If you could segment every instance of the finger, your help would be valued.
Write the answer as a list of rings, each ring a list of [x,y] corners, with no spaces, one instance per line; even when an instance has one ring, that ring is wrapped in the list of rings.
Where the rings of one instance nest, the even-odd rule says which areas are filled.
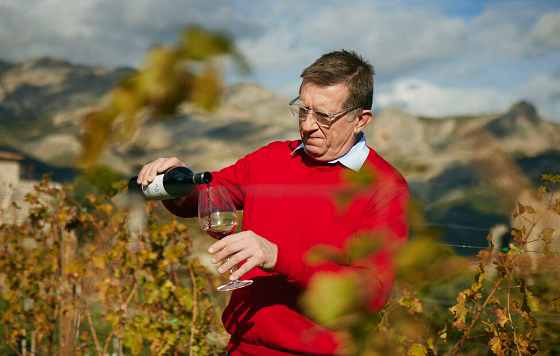
[[[154,180],[155,177],[160,173],[164,172],[170,168],[175,167],[181,166],[186,167],[186,165],[176,157],[170,158],[160,158],[150,163],[143,166],[138,176],[138,183],[143,185],[147,185]]]
[[[234,280],[238,279],[253,268],[258,265],[258,261],[255,257],[251,257],[243,264],[233,273],[231,274],[229,278],[230,280]]]
[[[146,179],[148,182],[152,182],[156,176],[159,168],[161,164],[162,158],[161,158],[157,160],[156,160],[147,173],[146,178]]]
[[[181,161],[178,158],[174,157],[172,158],[171,158],[168,164],[169,164],[169,167],[167,168],[176,167],[181,167],[179,166],[185,167],[186,165]]]
[[[165,172],[171,168],[176,167],[179,161],[177,158],[173,157],[171,158],[160,158],[157,162],[157,163],[153,168],[151,172],[151,181],[153,181],[157,175]]]
[[[218,273],[223,273],[231,269],[244,260],[248,259],[251,255],[249,251],[245,250],[242,250],[237,253],[233,255],[228,259],[218,268]]]
[[[151,182],[150,175],[152,173],[150,173],[153,169],[153,167],[157,164],[157,160],[155,160],[144,166],[141,172],[141,184],[145,186],[149,184]]]
[[[150,166],[153,162],[150,162],[142,167],[138,175],[137,183],[142,184],[145,180],[145,176]]]
[[[239,232],[241,233],[237,233],[231,234],[219,240],[213,244],[208,248],[208,252],[212,254],[213,254],[217,252],[223,248],[228,244],[232,243],[235,241],[241,241],[244,232]]]
[[[239,252],[240,251],[244,250],[244,248],[243,244],[237,243],[232,243],[227,245],[219,251],[214,254],[213,257],[212,261],[217,264],[221,263],[226,259]]]
[[[159,172],[162,172],[174,167],[183,166],[185,166],[185,164],[175,157],[171,157],[164,160],[159,168]]]

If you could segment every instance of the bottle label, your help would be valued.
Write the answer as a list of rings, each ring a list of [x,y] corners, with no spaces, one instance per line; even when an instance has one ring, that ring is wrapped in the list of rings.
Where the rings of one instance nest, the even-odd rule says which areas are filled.
[[[148,185],[142,187],[143,195],[148,199],[156,199],[163,200],[161,199],[171,198],[170,194],[166,191],[163,184],[163,180],[164,174],[161,174],[156,176],[154,180]]]

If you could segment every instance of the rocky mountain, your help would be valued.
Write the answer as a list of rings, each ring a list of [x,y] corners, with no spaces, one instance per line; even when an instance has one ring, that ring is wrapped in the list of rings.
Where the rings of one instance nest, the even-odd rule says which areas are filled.
[[[18,63],[1,62],[0,67],[0,143],[9,144],[28,151],[44,152],[48,155],[52,151],[57,151],[56,146],[62,146],[76,152],[80,148],[75,138],[78,133],[80,116],[99,100],[112,86],[132,70],[127,68],[112,70],[71,64],[65,61],[49,58],[42,58]]]
[[[394,108],[386,108],[378,114],[366,131],[369,144],[400,169],[408,180],[414,193],[425,205],[429,221],[444,228],[444,238],[457,244],[484,245],[486,232],[494,223],[507,222],[511,201],[502,197],[514,196],[525,185],[537,182],[540,174],[560,169],[560,125],[542,119],[530,102],[517,102],[507,112],[485,115],[441,118],[420,117]],[[138,166],[154,158],[174,155],[182,158],[195,169],[215,169],[231,163],[245,154],[270,141],[298,138],[297,124],[287,111],[288,98],[280,97],[254,84],[240,84],[227,89],[219,109],[211,113],[200,112],[185,103],[176,117],[162,121],[154,119],[148,121],[127,144],[111,147],[104,155],[101,161],[126,174],[132,174]],[[60,166],[70,166],[80,150],[78,138],[81,115],[97,103],[110,88],[133,70],[125,68],[113,70],[83,66],[48,58],[17,63],[0,62],[0,145],[10,146],[49,164]]]

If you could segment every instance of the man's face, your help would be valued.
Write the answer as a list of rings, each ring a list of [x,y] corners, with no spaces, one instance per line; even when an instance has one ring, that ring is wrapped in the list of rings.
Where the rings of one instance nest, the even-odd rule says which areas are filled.
[[[358,119],[350,120],[355,114],[355,112],[351,112],[336,120],[329,128],[320,127],[313,118],[310,113],[305,120],[299,120],[299,129],[305,151],[309,156],[317,160],[324,161],[329,161],[342,156],[351,148],[354,143],[354,135],[357,129],[360,124]],[[338,84],[330,86],[319,86],[312,83],[304,83],[300,91],[300,99],[305,106],[314,110],[324,113],[336,113],[344,110],[343,105],[347,98],[349,93],[347,86],[344,84]]]

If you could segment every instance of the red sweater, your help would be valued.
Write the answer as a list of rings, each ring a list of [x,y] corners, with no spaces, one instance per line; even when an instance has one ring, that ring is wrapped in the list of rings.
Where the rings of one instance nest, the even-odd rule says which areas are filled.
[[[357,233],[381,231],[388,232],[394,241],[404,241],[407,235],[405,212],[408,195],[407,183],[396,170],[372,150],[364,164],[375,171],[376,178],[369,188],[349,196],[349,203],[342,208],[335,202],[340,190],[349,187],[342,175],[349,170],[340,164],[329,164],[312,160],[301,149],[291,154],[300,141],[283,141],[272,143],[244,157],[232,165],[214,173],[212,185],[223,185],[228,189],[237,207],[244,210],[242,230],[250,230],[278,245],[277,265],[271,273],[255,267],[241,278],[254,279],[253,285],[234,291],[222,318],[225,327],[231,336],[228,348],[231,355],[261,355],[266,356],[302,354],[327,355],[335,353],[338,343],[333,332],[319,326],[303,315],[298,304],[298,299],[314,274],[320,271],[341,271],[354,268],[328,263],[310,266],[305,261],[306,252],[315,245],[324,244],[341,247],[348,238]],[[371,258],[380,276],[371,282],[377,292],[369,305],[375,310],[380,309],[386,301],[392,285],[393,275],[389,251],[381,251]],[[195,199],[187,197],[163,203],[175,215],[187,217],[196,215]]]

